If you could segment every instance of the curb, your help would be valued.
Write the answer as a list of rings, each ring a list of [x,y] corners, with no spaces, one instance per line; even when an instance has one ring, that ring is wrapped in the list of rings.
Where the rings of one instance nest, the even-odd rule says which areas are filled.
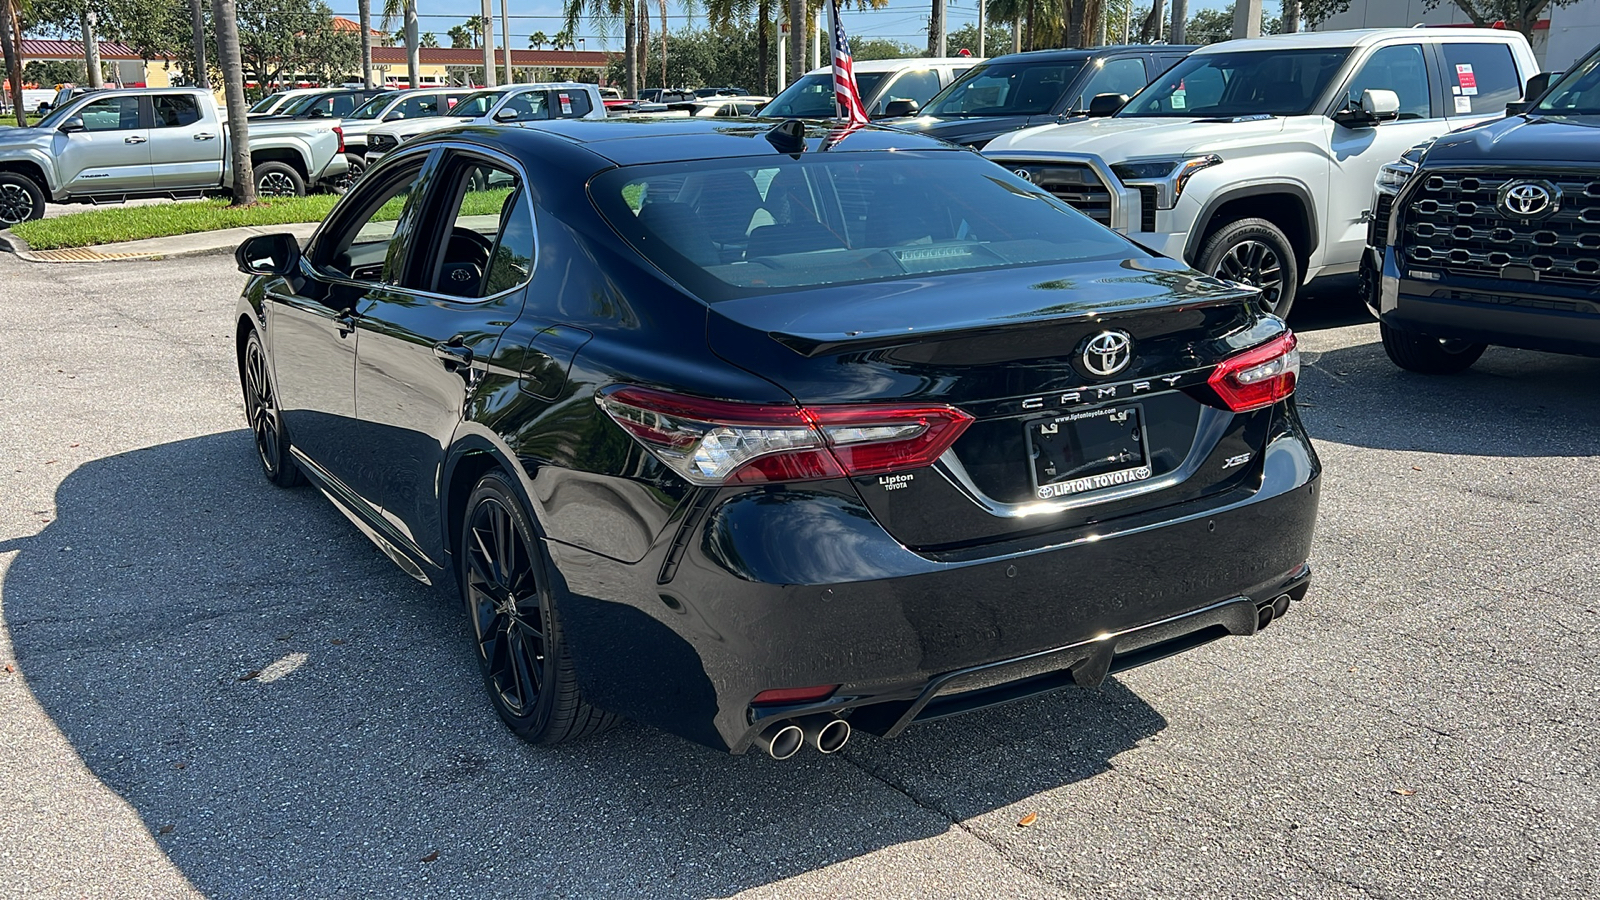
[[[24,240],[7,230],[0,232],[0,251],[9,252],[25,261],[39,263],[84,263],[103,262],[150,261],[181,257],[232,253],[239,245],[235,242],[171,251],[106,252],[102,247],[115,247],[117,244],[48,250],[32,250]]]

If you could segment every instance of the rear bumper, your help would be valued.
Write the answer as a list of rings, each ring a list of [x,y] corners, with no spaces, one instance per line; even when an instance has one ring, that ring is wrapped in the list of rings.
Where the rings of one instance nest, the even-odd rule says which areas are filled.
[[[343,175],[348,171],[349,163],[344,153],[335,153],[319,174],[315,177],[315,181],[326,181]]]
[[[1382,322],[1400,330],[1442,338],[1452,338],[1502,346],[1600,357],[1600,302],[1581,291],[1536,283],[1499,280],[1445,278],[1435,282],[1401,275],[1392,247],[1384,252],[1384,266],[1377,313]]]
[[[856,728],[892,736],[913,723],[1080,684],[1230,634],[1252,634],[1260,624],[1259,608],[1284,595],[1303,596],[1318,500],[1319,464],[1293,412],[1261,458],[1260,480],[1227,494],[1121,518],[1114,527],[1094,526],[991,546],[981,560],[944,561],[914,553],[894,541],[849,494],[824,488],[714,494],[691,506],[660,547],[632,566],[557,542],[547,543],[565,589],[560,603],[566,636],[586,696],[598,706],[715,747],[741,753],[774,721],[818,713],[847,714]],[[762,690],[838,684],[839,689],[820,703],[754,708],[750,701]]]

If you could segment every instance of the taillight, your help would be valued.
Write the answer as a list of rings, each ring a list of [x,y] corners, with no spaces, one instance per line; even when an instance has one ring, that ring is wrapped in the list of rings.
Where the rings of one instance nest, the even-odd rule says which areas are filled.
[[[332,130],[336,134],[338,141],[338,145],[337,152],[342,154],[346,151],[345,136],[342,127],[338,126],[334,126]]]
[[[972,416],[949,406],[852,405],[799,407],[762,405],[694,398],[646,388],[623,387],[600,394],[596,400],[610,417],[672,469],[696,484],[789,482],[881,473],[930,466],[972,422]]]
[[[1228,409],[1234,412],[1245,412],[1265,407],[1289,397],[1294,392],[1300,368],[1300,361],[1295,334],[1287,332],[1278,338],[1229,358],[1220,363],[1207,381]]]

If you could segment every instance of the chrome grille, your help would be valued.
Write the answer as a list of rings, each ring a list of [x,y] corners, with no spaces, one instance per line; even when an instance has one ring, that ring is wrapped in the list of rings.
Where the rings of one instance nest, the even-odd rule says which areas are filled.
[[[1509,176],[1499,173],[1437,171],[1426,173],[1422,185],[1402,214],[1401,251],[1410,264],[1468,277],[1509,278],[1591,287],[1600,284],[1600,180],[1567,173],[1528,173]],[[1509,215],[1499,207],[1499,192],[1510,184],[1529,181],[1544,182],[1557,186],[1561,192],[1559,210],[1543,218],[1527,221]]]
[[[1020,174],[1025,173],[1028,180],[1104,225],[1111,225],[1113,199],[1111,191],[1090,166],[1081,163],[1000,161],[1002,165]]]

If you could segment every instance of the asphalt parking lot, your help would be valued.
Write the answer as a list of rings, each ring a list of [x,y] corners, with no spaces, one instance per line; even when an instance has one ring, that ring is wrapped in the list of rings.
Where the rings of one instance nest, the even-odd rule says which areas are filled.
[[[1600,361],[1494,349],[1467,375],[1429,379],[1395,370],[1345,284],[1303,298],[1295,317],[1307,363],[1299,397],[1326,467],[1312,594],[1256,638],[1229,640],[1108,680],[1107,684],[921,726],[892,742],[860,736],[838,757],[728,757],[635,725],[555,750],[520,745],[482,698],[456,605],[403,575],[313,490],[277,491],[260,478],[240,410],[230,331],[239,277],[229,257],[80,266],[29,265],[0,253],[0,896],[426,897],[1592,897],[1600,894],[1600,552]]]

